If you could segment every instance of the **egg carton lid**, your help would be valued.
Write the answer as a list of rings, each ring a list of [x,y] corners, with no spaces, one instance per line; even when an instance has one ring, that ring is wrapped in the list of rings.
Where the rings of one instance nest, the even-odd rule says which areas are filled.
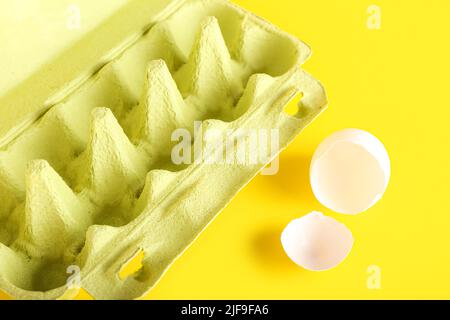
[[[2,75],[0,82],[0,148],[16,137],[54,105],[63,99],[79,87],[103,66],[135,42],[158,21],[163,19],[181,5],[182,0],[153,0],[149,1],[129,0],[63,0],[59,1],[45,0],[40,1],[28,0],[2,2],[0,6],[0,42],[2,46],[0,53],[0,68]]]

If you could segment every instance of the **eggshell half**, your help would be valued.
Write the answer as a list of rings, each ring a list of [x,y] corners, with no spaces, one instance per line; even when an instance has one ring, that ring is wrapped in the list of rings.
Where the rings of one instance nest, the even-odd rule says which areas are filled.
[[[285,228],[281,236],[281,242],[284,249],[289,258],[298,265],[308,270],[315,271],[324,271],[335,267],[341,263],[349,254],[353,245],[353,237],[351,232],[345,225],[330,217],[328,217],[319,212],[314,212],[290,222]]]
[[[325,139],[318,147],[311,162],[310,171],[310,181],[313,192],[320,203],[335,212],[347,214],[356,214],[367,210],[380,200],[386,189],[390,178],[391,170],[389,156],[383,144],[373,135],[365,131],[357,129],[347,129],[334,133]]]

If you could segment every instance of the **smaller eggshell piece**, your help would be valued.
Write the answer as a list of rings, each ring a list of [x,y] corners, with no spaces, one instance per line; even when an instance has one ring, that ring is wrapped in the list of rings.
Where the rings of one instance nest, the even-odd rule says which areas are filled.
[[[389,181],[391,172],[389,156],[383,144],[373,135],[365,131],[357,129],[346,129],[334,133],[325,139],[317,148],[312,159],[310,169],[310,181],[313,192],[319,202],[326,207],[336,212],[346,214],[357,214],[365,211],[379,201],[385,192]]]
[[[349,254],[353,245],[353,237],[351,232],[345,225],[330,217],[326,216],[319,212],[313,212],[290,222],[283,231],[281,237],[281,242],[284,250],[290,259],[298,265],[308,270],[315,271],[324,271],[335,267],[341,263]]]

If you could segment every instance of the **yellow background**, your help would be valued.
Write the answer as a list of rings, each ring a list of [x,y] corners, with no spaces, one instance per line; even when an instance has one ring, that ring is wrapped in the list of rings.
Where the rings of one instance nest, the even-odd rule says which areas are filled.
[[[330,102],[329,108],[282,154],[279,174],[274,176],[260,176],[247,186],[170,269],[148,298],[153,299],[334,299],[450,298],[450,124],[450,105],[447,95],[450,88],[450,23],[448,19],[450,0],[413,1],[317,0],[235,0],[239,4],[306,42],[313,48],[313,56],[304,67],[326,86]],[[354,216],[336,214],[320,205],[314,197],[309,186],[308,167],[315,148],[328,135],[338,129],[355,127],[371,131],[385,144],[391,157],[392,178],[384,198],[367,212]],[[279,237],[282,229],[289,221],[313,210],[319,210],[345,223],[353,232],[355,244],[349,257],[338,267],[330,271],[315,273],[300,269],[286,257],[281,248]],[[367,29],[368,8],[373,3],[381,8],[381,30]],[[371,264],[381,268],[381,290],[371,290],[367,288],[368,268]]]

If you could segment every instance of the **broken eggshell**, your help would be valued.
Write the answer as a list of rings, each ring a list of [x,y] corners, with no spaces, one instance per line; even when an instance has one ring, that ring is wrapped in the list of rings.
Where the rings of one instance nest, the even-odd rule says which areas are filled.
[[[365,131],[357,129],[346,129],[334,133],[325,139],[318,147],[311,162],[310,171],[310,181],[313,192],[319,202],[326,207],[336,212],[346,214],[357,214],[367,210],[380,200],[386,190],[390,177],[391,170],[389,156],[383,144],[373,135]]]
[[[284,250],[290,259],[298,265],[308,270],[315,271],[324,271],[335,267],[341,263],[349,254],[353,245],[353,237],[351,232],[345,225],[330,217],[326,216],[319,212],[312,212],[312,213],[292,221],[284,229],[281,236],[281,242]]]

